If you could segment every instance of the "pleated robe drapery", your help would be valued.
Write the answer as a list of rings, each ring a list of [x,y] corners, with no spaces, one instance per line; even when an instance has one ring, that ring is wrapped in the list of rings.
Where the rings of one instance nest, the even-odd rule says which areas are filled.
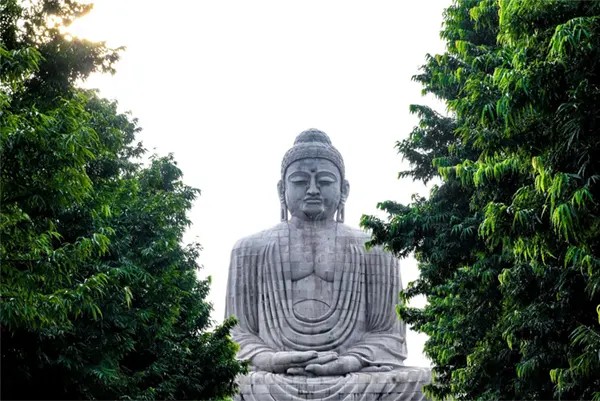
[[[240,322],[232,331],[232,337],[240,346],[238,358],[250,361],[261,352],[294,351],[334,351],[341,355],[353,355],[362,361],[365,366],[389,366],[395,369],[402,369],[407,353],[405,337],[406,327],[398,318],[396,311],[401,282],[397,258],[377,247],[367,251],[364,244],[370,237],[366,233],[338,223],[336,231],[336,256],[332,298],[329,311],[323,316],[314,319],[298,318],[293,309],[290,253],[290,226],[286,223],[282,223],[270,229],[238,241],[232,251],[226,302],[226,317],[234,315]],[[325,382],[330,383],[330,389],[320,387],[326,394],[347,391],[360,391],[351,375],[321,378],[301,377],[259,372],[253,372],[244,380],[254,388],[277,388],[289,401],[291,395],[310,385],[323,386]],[[378,387],[389,389],[399,385],[397,374],[389,373],[358,373],[364,389],[376,377]],[[394,375],[394,383],[385,383],[387,375]]]

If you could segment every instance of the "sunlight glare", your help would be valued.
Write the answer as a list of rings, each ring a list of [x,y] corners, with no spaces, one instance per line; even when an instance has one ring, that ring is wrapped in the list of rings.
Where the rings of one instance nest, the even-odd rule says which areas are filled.
[[[64,29],[64,32],[76,37],[86,39],[95,42],[106,42],[107,46],[112,47],[120,46],[119,39],[124,36],[120,28],[124,25],[118,23],[121,16],[115,12],[117,2],[113,0],[96,0],[92,9],[88,14],[81,18],[76,19],[70,26]]]

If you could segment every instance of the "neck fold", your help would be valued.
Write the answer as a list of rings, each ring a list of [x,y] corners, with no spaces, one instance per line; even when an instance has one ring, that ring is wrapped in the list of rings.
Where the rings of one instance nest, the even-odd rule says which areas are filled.
[[[334,218],[322,220],[305,220],[292,216],[289,222],[290,225],[297,228],[322,228],[331,227],[336,225],[336,221],[332,220]]]

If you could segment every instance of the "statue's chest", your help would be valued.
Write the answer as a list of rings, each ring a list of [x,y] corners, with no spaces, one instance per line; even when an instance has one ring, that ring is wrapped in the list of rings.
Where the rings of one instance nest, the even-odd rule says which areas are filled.
[[[335,300],[332,300],[336,268],[340,267],[336,264],[337,256],[341,251],[335,241],[335,232],[299,232],[290,236],[290,262],[294,311],[298,319],[316,319],[328,313]]]
[[[312,232],[299,232],[295,233],[290,236],[290,259],[291,275],[292,281],[299,281],[309,276],[314,275],[318,278],[327,282],[333,282],[336,265],[336,256],[341,252],[336,242],[334,233],[330,233],[326,231],[320,232]]]

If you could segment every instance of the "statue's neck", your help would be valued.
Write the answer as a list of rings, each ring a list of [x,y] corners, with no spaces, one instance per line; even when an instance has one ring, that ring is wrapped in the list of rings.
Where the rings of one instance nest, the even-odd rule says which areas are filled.
[[[333,218],[321,220],[304,220],[293,216],[288,223],[293,227],[302,229],[309,228],[331,228],[336,226],[337,222]]]

